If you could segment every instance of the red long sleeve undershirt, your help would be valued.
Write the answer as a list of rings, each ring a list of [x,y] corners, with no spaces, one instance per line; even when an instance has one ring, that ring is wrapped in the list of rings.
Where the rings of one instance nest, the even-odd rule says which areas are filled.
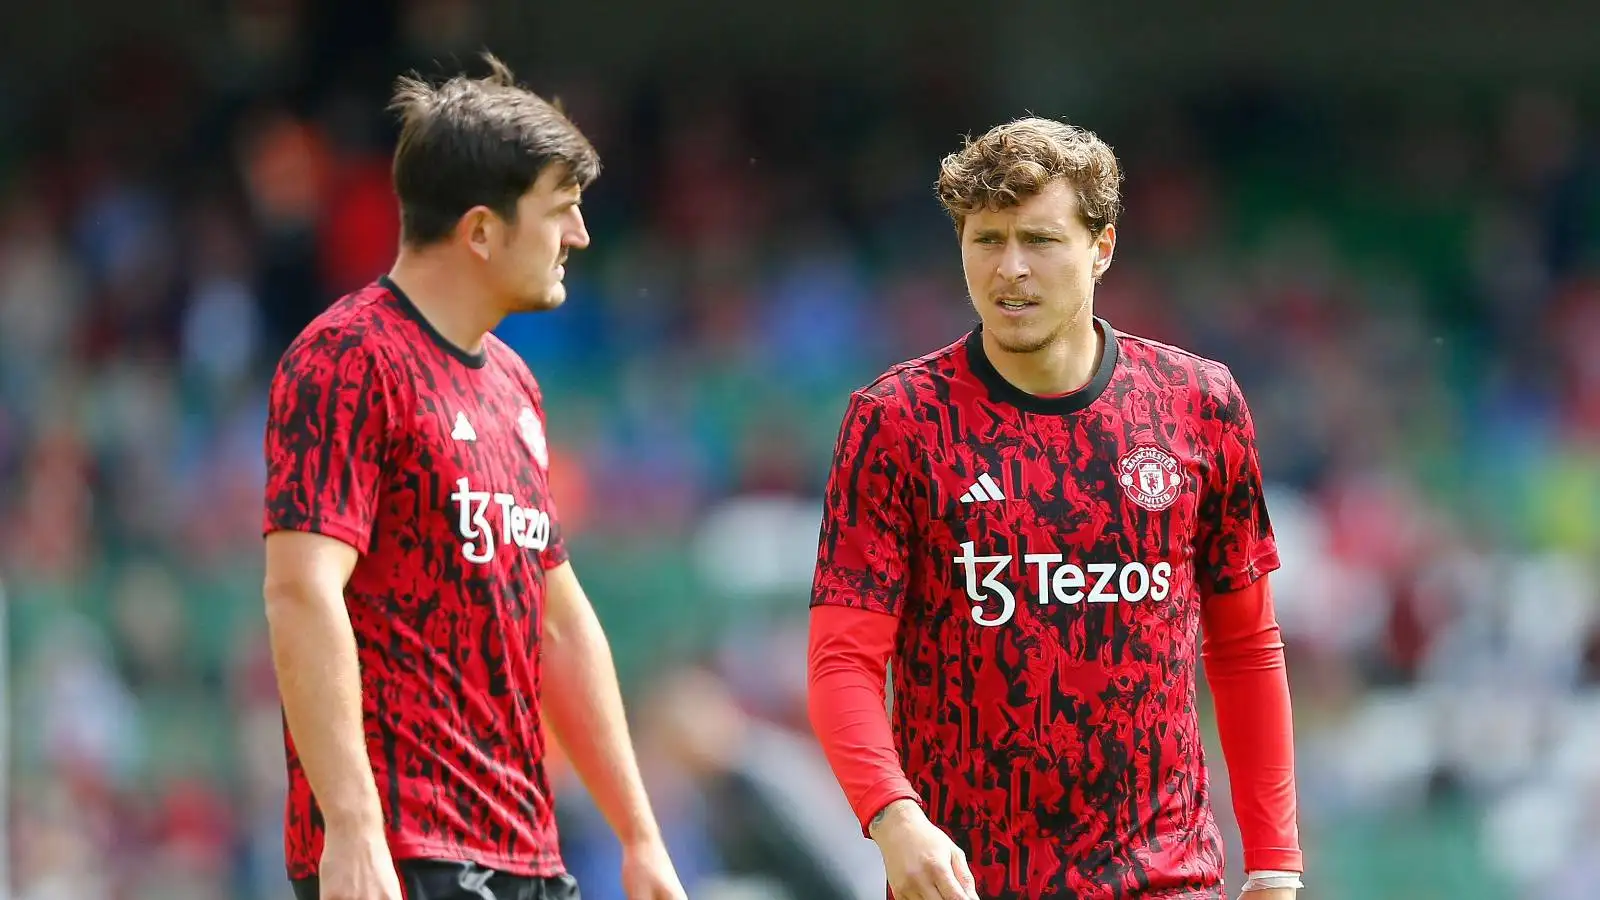
[[[1243,841],[1246,870],[1303,870],[1297,830],[1291,708],[1282,643],[1266,578],[1243,590],[1214,596],[1204,602],[1202,653],[1218,719],[1219,734],[1231,782],[1234,808]],[[899,798],[922,802],[906,778],[898,760],[886,706],[886,668],[894,649],[898,620],[892,616],[848,607],[818,606],[811,613],[809,653],[809,714],[816,735],[864,831],[874,814]]]
[[[812,609],[809,642],[808,708],[810,721],[828,760],[866,834],[872,816],[899,798],[922,802],[905,776],[897,755],[887,708],[887,666],[894,649],[899,620],[891,615],[842,606],[817,606]]]
[[[1219,736],[1230,779],[1234,811],[1240,827],[1246,870],[1304,871],[1298,836],[1292,716],[1283,645],[1267,577],[1263,577],[1242,591],[1212,596],[1202,607],[1202,654],[1217,716]]]

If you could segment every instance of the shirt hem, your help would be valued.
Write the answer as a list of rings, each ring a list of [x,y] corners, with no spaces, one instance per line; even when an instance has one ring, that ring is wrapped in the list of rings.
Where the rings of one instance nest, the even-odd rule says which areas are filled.
[[[557,855],[542,865],[513,857],[477,851],[446,843],[402,839],[391,843],[391,851],[396,859],[456,859],[472,862],[484,867],[508,874],[526,877],[549,877],[568,874],[563,862]]]
[[[440,860],[469,862],[494,871],[518,877],[547,878],[570,874],[558,855],[542,864],[499,854],[482,852],[450,843],[400,839],[391,839],[389,845],[392,857],[395,861],[412,860]],[[288,870],[291,881],[317,877],[319,866],[313,865],[289,865]]]
[[[368,538],[358,526],[327,518],[307,518],[303,519],[275,521],[266,524],[263,530],[263,537],[277,531],[290,531],[303,533],[318,534],[341,541],[364,555],[369,552],[370,546]]]
[[[1247,589],[1281,567],[1281,559],[1275,547],[1253,556],[1250,562],[1242,568],[1225,573],[1221,576],[1211,580],[1208,586],[1202,587],[1202,594],[1206,599],[1221,594],[1236,593]]]
[[[550,571],[569,561],[570,555],[563,544],[548,550],[540,555],[539,560],[543,570]]]

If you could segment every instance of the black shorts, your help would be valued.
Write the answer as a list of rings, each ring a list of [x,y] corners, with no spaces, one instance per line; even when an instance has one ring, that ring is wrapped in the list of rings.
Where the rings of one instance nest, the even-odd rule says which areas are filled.
[[[577,882],[569,875],[535,877],[512,875],[483,867],[471,862],[424,860],[402,860],[397,865],[406,900],[581,900]],[[292,881],[295,900],[320,900],[319,886],[316,877]]]

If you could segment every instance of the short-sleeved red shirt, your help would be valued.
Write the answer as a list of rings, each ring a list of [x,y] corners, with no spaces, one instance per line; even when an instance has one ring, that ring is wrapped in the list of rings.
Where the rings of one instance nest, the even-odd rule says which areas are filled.
[[[541,393],[525,362],[491,334],[479,355],[467,354],[439,336],[398,288],[385,279],[339,300],[307,327],[284,354],[272,382],[265,452],[268,472],[263,529],[317,532],[347,542],[361,552],[345,596],[358,647],[367,745],[395,857],[468,860],[509,873],[543,876],[562,873],[544,754],[539,702],[539,654],[546,570],[567,560],[550,488]],[[323,820],[287,732],[289,781],[285,843],[290,878],[315,875],[321,854]]]
[[[812,603],[877,611],[899,619],[892,673],[894,734],[899,761],[930,815],[968,854],[980,896],[999,898],[1208,898],[1220,896],[1224,848],[1211,806],[1196,705],[1197,647],[1203,597],[1241,590],[1278,565],[1247,405],[1227,367],[1168,346],[1126,335],[1097,320],[1106,348],[1090,385],[1060,398],[1030,396],[1002,379],[984,354],[979,332],[934,354],[902,364],[850,398],[829,480]]]

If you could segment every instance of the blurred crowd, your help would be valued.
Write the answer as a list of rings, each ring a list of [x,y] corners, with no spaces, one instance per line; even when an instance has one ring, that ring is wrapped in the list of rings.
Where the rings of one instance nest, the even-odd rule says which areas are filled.
[[[1600,119],[1579,95],[1509,88],[1481,97],[1361,97],[1247,81],[1082,118],[1116,147],[1128,173],[1121,245],[1096,306],[1115,326],[1221,359],[1233,367],[1255,412],[1284,568],[1275,582],[1295,693],[1305,842],[1318,898],[1580,898],[1600,877],[1600,453]],[[399,226],[388,183],[385,92],[392,75],[457,49],[468,4],[421,4],[434,18],[402,19],[394,46],[342,69],[305,56],[281,21],[234,21],[227,45],[200,57],[146,45],[113,51],[25,116],[27,143],[0,151],[0,572],[7,639],[10,895],[18,900],[281,898],[282,728],[259,608],[264,381],[286,341],[327,302],[387,269]],[[846,393],[898,359],[939,348],[970,328],[953,237],[930,192],[939,154],[1016,110],[996,108],[943,60],[901,60],[902,78],[728,83],[682,71],[647,84],[523,70],[537,90],[558,93],[608,166],[584,203],[596,244],[575,258],[563,309],[506,322],[501,335],[528,358],[549,396],[553,466],[576,561],[615,644],[651,789],[692,897],[814,900],[882,896],[876,860],[811,742],[804,716],[804,628],[821,486]],[[567,858],[590,900],[619,900],[614,840],[557,761]],[[1222,761],[1213,747],[1219,815],[1231,821]]]

